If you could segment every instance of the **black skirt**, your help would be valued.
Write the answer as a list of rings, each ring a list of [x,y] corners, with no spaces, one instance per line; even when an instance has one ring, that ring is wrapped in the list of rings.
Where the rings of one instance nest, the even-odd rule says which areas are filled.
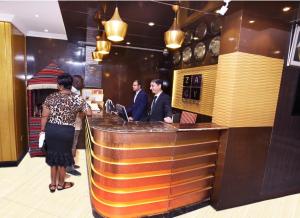
[[[74,159],[72,153],[72,147],[74,136],[74,134],[75,128],[72,126],[47,123],[45,129],[45,140],[47,149],[46,156],[46,163],[50,166],[62,166],[66,167],[69,166],[74,165]]]

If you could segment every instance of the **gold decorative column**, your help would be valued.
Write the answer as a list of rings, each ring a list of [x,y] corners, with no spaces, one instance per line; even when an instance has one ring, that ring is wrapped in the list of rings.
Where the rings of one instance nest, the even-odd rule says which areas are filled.
[[[0,159],[0,165],[4,163],[16,163],[22,156],[26,150],[27,141],[26,114],[26,106],[25,65],[25,36],[17,30],[12,24],[5,22],[0,22],[0,73],[1,77],[0,84]]]

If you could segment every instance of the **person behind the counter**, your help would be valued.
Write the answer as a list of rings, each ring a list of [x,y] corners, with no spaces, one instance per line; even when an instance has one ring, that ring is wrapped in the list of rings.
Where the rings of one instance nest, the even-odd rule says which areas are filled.
[[[126,110],[129,116],[129,121],[139,121],[143,119],[147,116],[147,108],[148,98],[146,92],[141,88],[141,84],[139,80],[135,80],[132,85],[132,89],[135,93],[133,100],[133,104],[129,107],[126,108]]]
[[[163,121],[167,123],[172,123],[172,117],[171,100],[170,96],[164,93],[162,89],[163,81],[160,79],[155,79],[151,81],[150,85],[150,89],[154,95],[153,102],[152,100],[150,111],[148,117],[148,121]]]

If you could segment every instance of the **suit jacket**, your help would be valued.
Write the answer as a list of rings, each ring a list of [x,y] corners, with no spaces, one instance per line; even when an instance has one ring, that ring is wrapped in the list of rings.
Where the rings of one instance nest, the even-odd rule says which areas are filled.
[[[135,101],[130,107],[126,108],[128,115],[132,117],[134,121],[138,121],[146,117],[147,115],[147,108],[148,98],[146,92],[143,90],[141,90],[136,97]]]
[[[172,117],[171,100],[171,99],[168,95],[163,92],[162,92],[156,100],[156,103],[153,105],[152,110],[150,108],[150,113],[148,117],[148,120],[151,121],[164,121],[164,118],[167,117]]]

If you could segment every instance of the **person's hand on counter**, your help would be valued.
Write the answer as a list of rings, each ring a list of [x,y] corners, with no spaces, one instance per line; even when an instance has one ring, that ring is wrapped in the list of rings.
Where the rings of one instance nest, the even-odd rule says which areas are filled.
[[[164,122],[169,123],[173,123],[172,118],[170,117],[165,117],[164,120]]]

